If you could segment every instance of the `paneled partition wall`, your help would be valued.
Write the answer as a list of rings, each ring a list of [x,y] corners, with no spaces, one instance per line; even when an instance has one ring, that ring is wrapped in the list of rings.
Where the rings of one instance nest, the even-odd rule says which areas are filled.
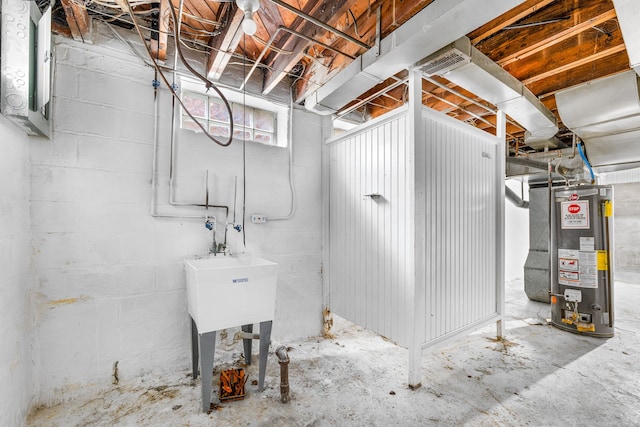
[[[381,334],[409,349],[409,386],[420,384],[420,350],[501,318],[503,302],[503,210],[504,163],[501,139],[423,107],[413,122],[409,108],[387,115],[327,142],[329,210],[328,221],[329,261],[326,287],[328,308],[336,314]]]

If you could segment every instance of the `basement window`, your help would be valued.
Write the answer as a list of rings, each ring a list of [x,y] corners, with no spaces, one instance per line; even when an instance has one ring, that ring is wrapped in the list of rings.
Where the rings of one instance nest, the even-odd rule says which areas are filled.
[[[287,138],[287,125],[289,113],[288,107],[281,106],[257,97],[228,90],[222,90],[231,107],[233,116],[233,140],[243,140],[271,146],[286,147],[288,143]],[[183,80],[182,100],[188,110],[213,136],[221,138],[228,138],[230,130],[230,120],[228,111],[224,103],[216,93],[203,93],[198,84]],[[181,128],[197,132],[202,132],[200,128],[187,113],[183,107],[181,113]]]

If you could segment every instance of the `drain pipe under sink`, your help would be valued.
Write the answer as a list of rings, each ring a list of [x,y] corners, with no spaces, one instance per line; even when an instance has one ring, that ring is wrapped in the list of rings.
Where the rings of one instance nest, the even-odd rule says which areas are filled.
[[[280,346],[276,349],[275,353],[278,358],[279,363],[281,372],[281,383],[280,387],[281,395],[281,403],[287,403],[290,399],[289,394],[288,371],[288,365],[290,360],[288,354],[286,346]]]

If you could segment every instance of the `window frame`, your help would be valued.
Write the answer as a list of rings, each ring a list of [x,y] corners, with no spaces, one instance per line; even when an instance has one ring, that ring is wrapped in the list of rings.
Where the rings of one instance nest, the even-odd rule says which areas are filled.
[[[250,130],[252,139],[246,141],[249,142],[259,144],[271,147],[287,147],[289,143],[288,126],[290,114],[290,107],[246,93],[235,91],[227,88],[219,87],[221,91],[233,108],[233,104],[263,111],[273,114],[275,120],[273,133],[274,137],[274,144],[270,144],[256,140],[255,135],[256,130],[260,134],[270,134],[262,129],[256,129],[252,114],[252,122],[251,127],[239,126],[234,122],[234,134],[241,129]],[[220,99],[216,92],[211,90],[207,92],[205,86],[201,83],[183,77],[181,80],[181,98],[186,92],[198,96],[204,96],[206,100],[207,119],[203,119],[203,123],[208,130],[211,124],[224,123],[220,121],[209,117],[209,98]],[[194,130],[183,126],[183,117],[188,117],[181,107],[180,116],[180,129]],[[234,140],[243,141],[235,137]]]

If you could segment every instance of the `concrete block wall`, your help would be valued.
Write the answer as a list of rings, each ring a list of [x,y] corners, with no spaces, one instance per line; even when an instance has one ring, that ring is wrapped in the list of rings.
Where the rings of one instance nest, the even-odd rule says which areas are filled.
[[[29,302],[29,292],[33,278],[31,263],[29,195],[30,197],[29,158],[28,152],[30,140],[23,131],[0,115],[0,185],[0,344],[0,404],[0,426],[15,426],[22,425],[31,401],[32,385],[31,324]]]
[[[615,250],[615,266],[617,271],[632,271],[640,274],[640,182],[633,182],[627,183],[614,184],[614,228]]]
[[[600,184],[612,184],[614,188],[614,216],[615,262],[616,270],[621,273],[630,273],[633,281],[637,283],[637,274],[640,270],[640,234],[640,168],[631,169],[602,174],[598,176]]]
[[[153,71],[115,42],[87,45],[60,38],[55,39],[54,131],[52,139],[31,144],[31,210],[35,276],[34,294],[36,403],[48,403],[72,397],[88,388],[110,387],[116,361],[120,380],[128,380],[140,375],[187,369],[190,363],[190,332],[182,258],[189,255],[206,254],[212,238],[201,219],[153,217],[150,212],[154,123]],[[272,339],[279,341],[319,334],[321,327],[321,269],[320,152],[322,137],[319,117],[302,111],[293,112],[294,175],[298,199],[293,219],[255,225],[246,220],[246,250],[281,264]],[[203,202],[205,169],[210,169],[211,203],[242,207],[241,189],[246,188],[246,214],[260,213],[275,216],[288,212],[290,196],[288,185],[288,150],[246,143],[246,180],[242,180],[241,143],[226,149],[214,146],[202,136],[179,130],[176,137],[178,160],[175,172],[175,196],[180,201]],[[159,113],[157,189],[157,213],[172,215],[204,215],[203,210],[168,206],[168,158],[170,139],[170,97],[164,88],[159,94]],[[244,251],[241,234],[234,232],[229,239],[233,250]],[[221,211],[210,210],[218,218],[218,236],[225,232]],[[236,223],[242,220],[241,210],[236,209]]]

